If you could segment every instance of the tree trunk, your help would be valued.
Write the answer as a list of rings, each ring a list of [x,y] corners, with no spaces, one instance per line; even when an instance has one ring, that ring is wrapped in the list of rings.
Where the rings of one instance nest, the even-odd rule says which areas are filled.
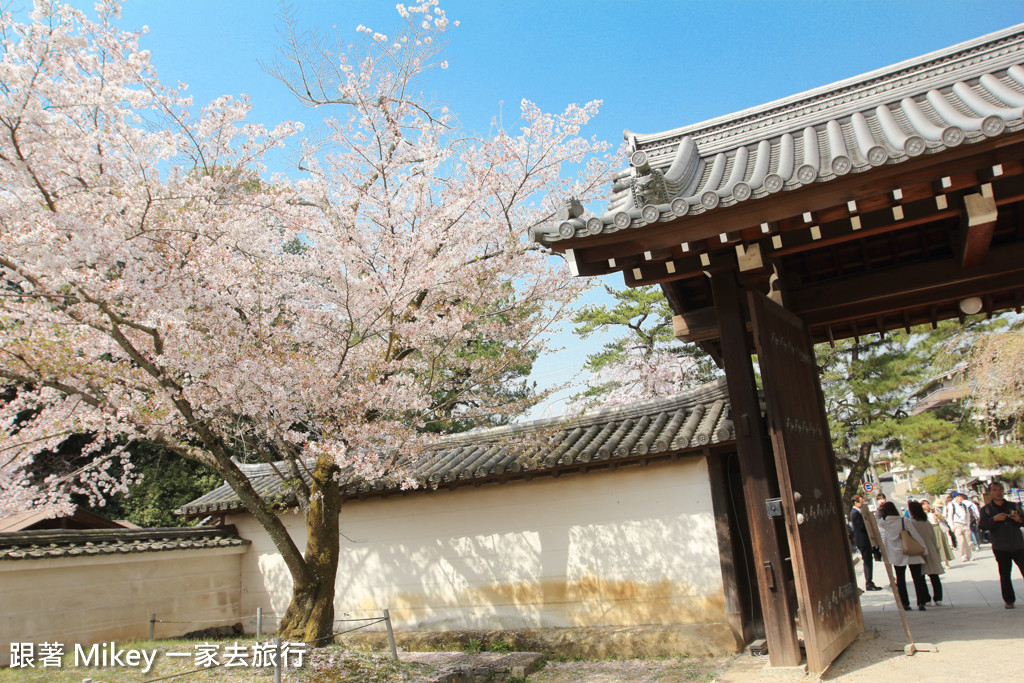
[[[306,515],[307,542],[304,554],[305,565],[309,569],[300,576],[293,575],[293,592],[291,601],[280,623],[279,634],[282,638],[295,642],[304,642],[319,647],[333,640],[335,584],[339,559],[339,553],[341,494],[337,478],[338,466],[321,457],[316,463],[310,487],[310,503]]]
[[[860,482],[870,462],[871,443],[862,443],[859,447],[857,460],[851,466],[850,471],[843,489],[843,510],[849,510],[852,505],[852,496],[860,490]]]

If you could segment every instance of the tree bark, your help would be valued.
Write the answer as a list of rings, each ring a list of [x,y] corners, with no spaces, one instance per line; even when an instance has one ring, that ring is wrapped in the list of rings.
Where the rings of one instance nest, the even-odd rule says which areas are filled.
[[[333,639],[335,585],[339,559],[341,493],[337,476],[339,471],[337,465],[324,458],[319,458],[314,469],[310,489],[310,499],[306,517],[307,541],[304,556],[306,571],[297,576],[293,573],[293,591],[291,601],[280,623],[279,634],[284,639],[321,646]]]
[[[843,488],[843,510],[849,510],[852,505],[852,496],[857,493],[860,487],[860,482],[870,462],[870,453],[872,444],[868,443],[863,443],[859,446],[857,459],[851,466],[850,471]]]

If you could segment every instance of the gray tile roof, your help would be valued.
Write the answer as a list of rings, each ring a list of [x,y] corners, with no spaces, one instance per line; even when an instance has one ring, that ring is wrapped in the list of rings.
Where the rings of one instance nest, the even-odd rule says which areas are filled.
[[[0,534],[0,561],[22,560],[167,551],[172,550],[213,548],[248,545],[250,541],[239,538],[234,526],[213,527],[179,527],[117,530],[111,529],[38,530]]]
[[[476,430],[447,437],[415,465],[415,476],[428,488],[459,486],[607,466],[623,462],[669,456],[734,441],[734,431],[729,408],[725,379],[714,382],[676,395],[603,410],[572,418],[552,418],[489,429]],[[294,504],[294,497],[268,464],[241,466],[265,501],[286,505]],[[227,484],[177,509],[178,514],[194,516],[242,508],[241,502]],[[341,484],[345,499],[390,493],[398,488],[380,482],[365,482],[343,477]]]
[[[559,214],[560,223],[531,231],[531,239],[545,244],[643,226],[699,214],[812,184],[972,143],[1024,129],[1024,24],[882,69],[744,111],[661,133],[642,135],[625,131],[631,167],[616,174],[604,214],[586,218],[579,203],[566,202]]]

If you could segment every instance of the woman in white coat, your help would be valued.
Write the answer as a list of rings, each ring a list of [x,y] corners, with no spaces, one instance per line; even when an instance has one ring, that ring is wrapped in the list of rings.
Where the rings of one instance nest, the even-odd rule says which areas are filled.
[[[926,551],[921,569],[922,573],[931,583],[931,598],[936,606],[942,606],[943,592],[940,576],[944,572],[940,547],[941,539],[940,533],[937,527],[933,527],[924,508],[924,502],[908,501],[908,510],[914,526],[925,541],[924,547]]]
[[[914,524],[903,518],[892,502],[887,502],[880,507],[878,525],[889,561],[896,571],[898,593],[905,610],[911,609],[906,584],[906,568],[910,567],[910,573],[914,583],[917,602],[919,611],[925,611],[925,605],[930,598],[922,569],[925,559],[922,555],[909,555],[902,552],[901,531],[906,530],[923,548],[927,548],[926,542]]]

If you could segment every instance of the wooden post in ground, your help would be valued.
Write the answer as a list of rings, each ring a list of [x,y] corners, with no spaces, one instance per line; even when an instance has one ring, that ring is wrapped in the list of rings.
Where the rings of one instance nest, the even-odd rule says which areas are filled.
[[[870,541],[880,549],[890,586],[905,633],[907,642],[903,652],[909,657],[918,652],[934,652],[938,649],[933,643],[918,643],[914,641],[906,614],[898,590],[890,561],[885,547],[882,541],[873,512],[861,515],[865,520]]]
[[[761,411],[751,361],[752,352],[747,333],[744,303],[735,274],[731,268],[712,274],[711,283],[734,424],[747,513],[749,519],[755,565],[771,666],[795,666],[801,664],[802,658],[795,622],[795,608],[786,581],[785,561],[775,523],[768,515],[765,501],[778,495],[773,489],[775,459],[767,444],[767,433]]]
[[[914,643],[907,616],[902,603],[902,599],[898,593],[896,581],[885,546],[882,541],[874,513],[869,510],[865,515],[862,510],[862,518],[866,521],[865,525],[871,542],[880,549],[890,586],[905,633],[908,645],[913,647]]]
[[[275,644],[275,654],[274,683],[281,683],[282,677],[283,662],[281,660],[282,646],[281,648],[282,640],[280,637],[275,637],[274,646]]]
[[[390,616],[389,609],[384,608],[383,613],[389,645],[392,656],[395,661],[398,661],[398,657],[396,644],[394,636],[392,624]]]

